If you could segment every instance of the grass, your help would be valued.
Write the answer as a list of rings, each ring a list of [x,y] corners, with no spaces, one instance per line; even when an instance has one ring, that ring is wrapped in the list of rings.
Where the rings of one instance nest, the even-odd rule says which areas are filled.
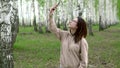
[[[28,27],[24,28],[25,27],[20,27],[20,30],[17,37],[16,42],[14,45],[14,58],[15,68],[57,68],[59,67],[60,49],[60,41],[51,33],[45,33],[41,34],[34,32],[32,27]],[[98,31],[98,27],[96,26],[93,27],[94,32],[94,36],[87,36],[87,40],[89,45],[89,68],[120,68],[120,64],[119,60],[120,56],[120,24],[113,26],[105,30],[100,32]]]
[[[58,56],[59,58],[59,53],[60,49],[59,48],[60,42],[57,40],[56,40],[54,35],[50,34],[39,34],[32,31],[34,30],[30,27],[26,27],[26,28],[21,27],[20,30],[19,34],[18,34],[16,42],[14,46],[14,50],[15,64],[15,68],[45,68],[46,65],[47,67],[50,63],[56,63],[56,59],[57,60],[59,61]],[[48,63],[49,61],[49,64]]]

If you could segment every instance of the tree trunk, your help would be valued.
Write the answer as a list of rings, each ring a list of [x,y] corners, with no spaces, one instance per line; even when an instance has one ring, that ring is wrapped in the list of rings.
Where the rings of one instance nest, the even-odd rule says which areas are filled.
[[[58,17],[57,27],[60,28],[60,19]]]
[[[50,31],[48,27],[48,19],[47,22],[47,26],[45,26],[46,32],[46,33],[50,33]]]
[[[39,33],[43,33],[42,26],[42,22],[40,22],[40,7],[38,7],[39,13],[38,11],[39,16],[39,20],[38,25],[39,23],[38,27],[38,31]],[[40,6],[39,3],[38,6]]]
[[[82,10],[80,4],[77,6],[79,11],[78,15],[81,16],[82,16]]]
[[[103,31],[105,28],[106,27],[105,22],[105,5],[104,4],[105,0],[99,0],[99,17],[100,15],[99,20],[99,31]]]
[[[92,21],[90,19],[88,25],[89,35],[93,36],[94,35],[92,29]]]
[[[3,1],[0,0],[0,8],[1,6],[0,11],[0,68],[14,68],[13,57],[13,45],[15,41],[17,35],[18,29],[18,18],[17,14],[18,12],[17,8],[16,1],[10,0],[12,1],[8,0],[7,1],[5,0],[6,1],[1,0]]]
[[[36,31],[38,31],[36,21],[35,9],[35,3],[34,5],[35,1],[36,0],[32,0],[33,2],[32,6],[33,4],[33,10],[34,16],[33,21],[34,31],[38,32]]]
[[[23,14],[21,14],[22,26],[26,26],[25,25]],[[23,13],[23,0],[21,0],[21,13]]]
[[[46,5],[45,9],[46,21],[45,19],[46,27],[45,25],[46,33],[50,33],[50,31],[48,27],[49,24],[48,21],[49,23],[48,18],[48,10],[51,2],[51,4],[52,4],[51,0],[45,0],[45,5]]]
[[[99,31],[103,31],[104,29],[103,24],[101,20],[101,15],[99,18]]]
[[[68,19],[62,23],[65,24],[63,26],[63,30],[68,30],[67,27],[67,25],[66,24]]]
[[[43,33],[42,27],[40,22],[39,28],[38,26],[38,31],[39,33]]]

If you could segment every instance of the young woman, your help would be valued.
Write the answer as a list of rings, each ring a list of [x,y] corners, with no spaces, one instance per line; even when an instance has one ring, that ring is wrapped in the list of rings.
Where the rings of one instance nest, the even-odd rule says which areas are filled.
[[[75,18],[69,22],[68,28],[69,26],[69,31],[65,31],[58,28],[57,27],[54,21],[53,20],[53,14],[58,5],[57,3],[55,6],[54,6],[50,9],[49,18],[49,28],[52,33],[54,33],[61,42],[62,46],[61,44],[60,59],[60,68],[87,68],[88,62],[88,44],[85,38],[87,34],[86,22],[80,17]]]

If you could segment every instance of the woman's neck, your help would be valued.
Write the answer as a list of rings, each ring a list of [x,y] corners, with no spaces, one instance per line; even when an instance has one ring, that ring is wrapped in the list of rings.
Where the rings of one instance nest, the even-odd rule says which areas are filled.
[[[70,29],[70,32],[73,36],[74,34],[76,31],[77,30]]]

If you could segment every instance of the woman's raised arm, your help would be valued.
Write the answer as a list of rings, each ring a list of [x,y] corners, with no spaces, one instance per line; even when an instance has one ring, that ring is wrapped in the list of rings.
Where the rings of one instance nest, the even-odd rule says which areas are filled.
[[[49,18],[49,27],[50,31],[56,35],[59,39],[61,39],[61,35],[62,31],[61,29],[57,28],[56,24],[53,18],[54,11],[56,10],[59,4],[59,3],[55,5],[51,8],[50,7]]]

